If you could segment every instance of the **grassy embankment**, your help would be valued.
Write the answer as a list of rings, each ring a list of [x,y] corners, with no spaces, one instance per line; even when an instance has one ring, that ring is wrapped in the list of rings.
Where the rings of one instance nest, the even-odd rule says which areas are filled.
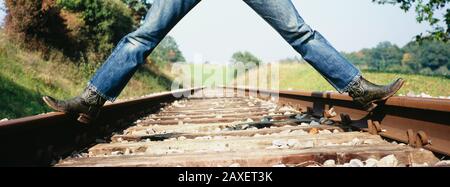
[[[7,118],[12,119],[51,111],[41,100],[42,95],[51,95],[60,98],[68,98],[78,95],[86,85],[89,79],[96,69],[95,65],[77,64],[73,62],[57,60],[63,58],[57,58],[49,60],[43,60],[38,53],[25,50],[7,38],[4,33],[0,30],[0,119]],[[171,80],[154,68],[147,65],[138,71],[119,98],[127,98],[145,95],[154,92],[170,90]]]

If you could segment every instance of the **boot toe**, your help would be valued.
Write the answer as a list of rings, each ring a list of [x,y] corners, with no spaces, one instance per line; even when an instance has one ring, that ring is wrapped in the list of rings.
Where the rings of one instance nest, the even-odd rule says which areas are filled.
[[[405,80],[401,78],[398,79],[390,85],[390,87],[393,92],[397,92],[403,85],[405,82]]]
[[[59,101],[56,99],[52,97],[48,96],[45,96],[42,98],[45,103],[51,108],[54,110],[61,112],[65,112],[63,108],[58,105]]]

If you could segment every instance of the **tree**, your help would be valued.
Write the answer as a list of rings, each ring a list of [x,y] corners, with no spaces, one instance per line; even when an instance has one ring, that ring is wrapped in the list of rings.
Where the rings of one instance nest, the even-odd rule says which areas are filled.
[[[400,4],[400,8],[405,11],[409,11],[413,6],[417,14],[416,19],[419,23],[428,22],[433,29],[429,31],[428,36],[424,36],[423,33],[416,36],[416,40],[419,41],[423,40],[425,38],[431,38],[444,41],[448,41],[450,38],[450,27],[449,29],[450,21],[450,9],[448,5],[450,0],[371,0],[374,2],[381,4]],[[446,8],[443,15],[443,20],[442,20],[436,16],[435,12],[439,10],[443,10]],[[445,23],[444,26],[440,25],[441,20]]]
[[[147,13],[147,11],[151,8],[151,4],[149,1],[145,0],[121,0],[126,4],[127,4],[130,9],[131,9],[134,20],[136,24],[137,27],[145,17]]]
[[[390,43],[391,42],[383,42],[379,44],[376,47],[369,51],[367,51],[367,57],[370,59],[366,59],[367,62],[369,66],[369,69],[373,69],[379,71],[385,70],[393,66],[399,66],[401,65],[401,61],[403,57],[403,53],[399,47]]]
[[[404,49],[407,54],[411,54],[411,59],[409,64],[416,67],[424,68],[428,68],[432,71],[436,71],[441,68],[441,72],[445,66],[446,69],[450,65],[449,61],[450,55],[450,42],[441,42],[430,40],[425,40],[420,43],[416,42],[412,42],[406,45]]]
[[[57,0],[59,6],[64,10],[79,15],[79,18],[83,20],[82,31],[78,37],[86,44],[90,57],[89,61],[103,61],[111,52],[114,47],[122,37],[132,31],[134,23],[131,16],[131,12],[123,2],[118,0]]]
[[[416,73],[428,75],[439,75],[448,76],[450,67],[450,42],[438,41],[429,39],[425,39],[420,42],[415,41],[410,42],[402,48],[400,48],[388,42],[382,42],[374,48],[364,49],[357,52],[348,53],[344,53],[345,56],[359,67],[363,69],[367,69],[379,71],[388,71],[406,73]]]
[[[231,61],[235,63],[241,62],[242,63],[247,66],[248,65],[254,65],[258,66],[261,64],[261,60],[251,53],[247,51],[243,51],[245,52],[237,52],[232,55],[232,57]]]
[[[164,64],[168,62],[172,63],[179,62],[185,62],[185,59],[182,53],[179,49],[178,45],[173,37],[169,36],[166,36],[152,53],[149,58],[153,62],[157,64]]]

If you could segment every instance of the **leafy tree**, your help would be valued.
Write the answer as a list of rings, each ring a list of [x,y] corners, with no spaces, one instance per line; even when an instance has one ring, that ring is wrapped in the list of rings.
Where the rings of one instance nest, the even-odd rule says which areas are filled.
[[[74,13],[79,14],[84,23],[80,36],[81,40],[86,41],[87,49],[90,52],[92,61],[101,61],[106,58],[120,39],[127,34],[132,31],[133,25],[134,23],[131,17],[131,12],[123,2],[119,0],[57,0],[59,6],[68,11]]]
[[[146,15],[148,10],[151,8],[151,4],[149,1],[145,0],[121,0],[126,4],[127,4],[130,9],[131,9],[134,20],[137,26],[138,25],[139,25]]]
[[[402,48],[400,48],[388,42],[382,42],[374,48],[361,50],[361,51],[349,53],[343,53],[349,60],[353,62],[362,69],[367,69],[379,71],[389,71],[407,73],[416,73],[428,75],[441,75],[448,76],[450,67],[449,58],[450,60],[450,42],[439,41],[430,39],[420,41],[413,41],[409,43]]]
[[[251,53],[247,51],[243,51],[245,52],[237,52],[232,55],[232,57],[231,61],[235,63],[241,62],[242,63],[245,65],[254,65],[258,66],[261,64],[261,60]]]
[[[422,68],[428,68],[432,71],[435,71],[441,68],[442,72],[444,67],[446,68],[450,65],[449,61],[450,55],[450,42],[441,42],[429,40],[425,40],[420,43],[416,42],[412,42],[408,44],[404,47],[405,52],[411,55],[411,60],[408,62],[414,66]]]
[[[420,23],[424,22],[428,22],[433,28],[428,34],[428,36],[424,36],[423,33],[416,36],[416,40],[420,41],[425,38],[431,38],[439,40],[448,41],[450,38],[450,27],[449,29],[450,21],[450,9],[448,5],[450,0],[371,0],[374,2],[381,4],[400,4],[400,8],[405,11],[409,11],[413,6],[417,15],[416,20]],[[444,21],[437,17],[435,12],[439,10],[443,10],[444,12],[443,17]],[[446,24],[443,26],[439,24],[442,21]]]
[[[375,48],[371,50],[366,52],[367,53],[366,58],[368,57],[370,58],[366,60],[368,65],[370,69],[374,69],[378,71],[384,70],[388,69],[389,66],[400,65],[401,65],[401,61],[403,57],[403,54],[401,50],[398,46],[394,45],[389,42],[383,42],[379,44]]]
[[[358,52],[348,53],[343,52],[344,56],[350,61],[354,64],[358,66],[366,66],[366,55],[368,52],[364,51],[368,49],[366,49]]]
[[[149,58],[153,62],[157,64],[164,64],[167,62],[173,63],[178,62],[185,62],[185,59],[182,53],[179,49],[178,45],[173,37],[169,36],[166,36],[160,43],[157,47],[152,53]]]

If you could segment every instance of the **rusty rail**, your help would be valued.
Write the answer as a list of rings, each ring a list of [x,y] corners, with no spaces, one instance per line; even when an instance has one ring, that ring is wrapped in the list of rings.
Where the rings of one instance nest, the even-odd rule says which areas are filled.
[[[410,144],[416,147],[422,147],[437,153],[450,156],[450,100],[446,99],[424,98],[398,97],[392,97],[369,114],[360,107],[354,104],[349,96],[330,92],[323,93],[319,92],[285,91],[277,91],[235,87],[221,87],[227,89],[233,89],[242,92],[247,95],[251,93],[261,98],[266,99],[271,95],[278,95],[280,104],[288,104],[304,111],[308,111],[318,116],[323,116],[326,111],[333,108],[338,115],[332,119],[353,127],[356,130],[361,130],[368,131],[373,134],[378,134],[386,138]]]
[[[101,118],[94,124],[89,126],[78,124],[71,116],[61,113],[52,113],[34,116],[2,122],[0,122],[0,147],[2,150],[0,156],[0,165],[5,166],[29,165],[36,166],[48,165],[61,158],[95,143],[98,137],[110,136],[112,132],[125,128],[128,123],[123,123],[128,119],[133,120],[141,114],[159,110],[162,103],[171,102],[179,98],[174,96],[188,95],[204,88],[194,88],[156,94],[138,99],[107,105],[101,111]]]

